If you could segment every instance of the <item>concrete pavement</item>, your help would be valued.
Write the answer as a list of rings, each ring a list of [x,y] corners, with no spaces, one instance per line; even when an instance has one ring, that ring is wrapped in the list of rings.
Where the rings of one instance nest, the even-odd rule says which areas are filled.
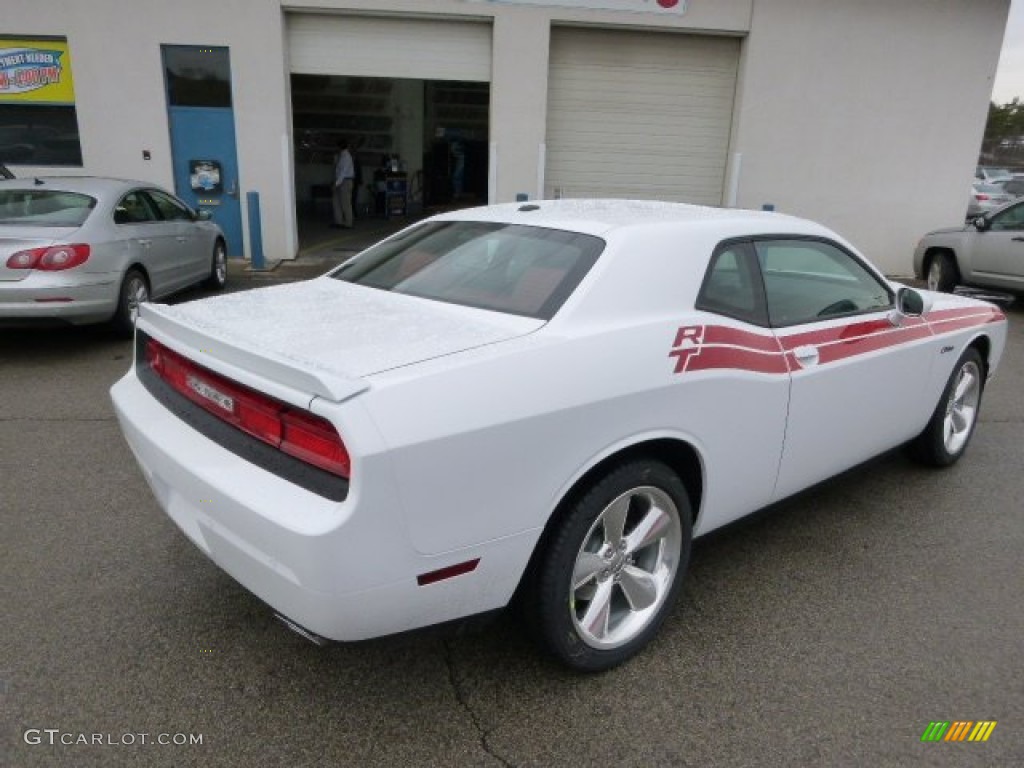
[[[506,615],[477,632],[438,631],[319,649],[282,628],[264,605],[208,561],[161,512],[119,433],[106,392],[131,362],[131,345],[98,328],[0,333],[0,766],[140,767],[421,766],[637,766],[758,766],[1018,766],[1024,764],[1024,618],[1020,594],[1024,578],[1024,451],[1021,440],[1024,417],[1024,312],[1014,309],[1005,366],[986,391],[981,422],[966,458],[948,471],[930,471],[893,453],[730,529],[700,540],[680,601],[656,642],[635,661],[601,676],[573,676],[539,656],[514,618]],[[997,720],[989,742],[923,744],[919,739],[931,720]]]

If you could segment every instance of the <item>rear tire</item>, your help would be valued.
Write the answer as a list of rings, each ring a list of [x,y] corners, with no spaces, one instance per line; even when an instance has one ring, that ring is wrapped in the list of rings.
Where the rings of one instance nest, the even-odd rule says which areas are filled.
[[[939,401],[926,428],[909,446],[912,455],[921,462],[934,467],[946,467],[956,462],[965,452],[976,426],[984,387],[984,366],[980,353],[973,347],[967,349],[956,364]]]
[[[929,263],[926,275],[927,286],[929,290],[949,293],[953,291],[959,279],[959,275],[954,257],[947,252],[941,252],[932,257]]]
[[[222,240],[218,239],[215,243],[212,254],[210,275],[206,279],[203,284],[208,290],[219,291],[223,290],[226,284],[227,274],[227,261],[226,248],[225,244]]]
[[[134,334],[135,323],[138,313],[139,305],[149,300],[149,286],[146,277],[139,269],[131,268],[126,272],[120,288],[117,308],[111,322],[116,333],[120,336],[130,339]]]
[[[619,465],[596,481],[563,515],[538,557],[528,590],[524,597],[524,612],[541,644],[564,664],[577,671],[594,672],[610,669],[640,652],[661,628],[680,590],[690,556],[692,516],[687,493],[679,477],[664,464],[649,460],[637,460]]]

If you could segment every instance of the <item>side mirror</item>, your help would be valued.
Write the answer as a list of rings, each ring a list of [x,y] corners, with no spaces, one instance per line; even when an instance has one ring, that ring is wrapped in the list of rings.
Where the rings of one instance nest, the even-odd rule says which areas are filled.
[[[902,285],[898,290],[896,296],[896,309],[902,316],[916,317],[920,317],[927,311],[928,307],[925,297],[919,292],[911,288]]]
[[[199,221],[209,221],[212,219],[212,215],[209,210],[204,209],[200,209],[195,212],[195,219]]]
[[[990,222],[986,217],[982,216],[975,218],[972,222],[973,226],[979,231],[984,232],[990,228]]]

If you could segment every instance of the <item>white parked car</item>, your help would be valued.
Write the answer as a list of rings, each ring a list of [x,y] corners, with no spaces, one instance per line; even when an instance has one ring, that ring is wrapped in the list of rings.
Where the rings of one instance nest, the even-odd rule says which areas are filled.
[[[574,669],[600,670],[622,662],[644,646],[663,623],[684,579],[692,539],[905,442],[926,462],[947,466],[962,456],[974,429],[984,385],[999,363],[1006,332],[1005,316],[991,304],[955,296],[924,293],[890,283],[846,242],[821,225],[783,215],[646,202],[565,200],[489,207],[440,215],[404,230],[322,278],[178,305],[145,304],[138,318],[135,365],[111,392],[121,426],[161,507],[202,551],[308,637],[352,641],[429,625],[503,607],[516,595],[547,648]]]

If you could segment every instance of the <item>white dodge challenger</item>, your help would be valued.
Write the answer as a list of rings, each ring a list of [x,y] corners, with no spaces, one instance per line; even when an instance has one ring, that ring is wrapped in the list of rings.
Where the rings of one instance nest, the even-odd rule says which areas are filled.
[[[657,633],[681,588],[693,539],[903,443],[930,465],[949,465],[963,454],[976,424],[982,391],[1003,353],[1007,319],[991,304],[892,284],[839,236],[820,225],[784,215],[660,203],[601,200],[502,205],[441,215],[413,225],[318,279],[177,305],[144,304],[138,316],[134,367],[111,390],[124,434],[162,508],[201,550],[305,636],[350,642],[500,609],[516,596],[546,649],[577,670],[604,670],[635,654]]]

